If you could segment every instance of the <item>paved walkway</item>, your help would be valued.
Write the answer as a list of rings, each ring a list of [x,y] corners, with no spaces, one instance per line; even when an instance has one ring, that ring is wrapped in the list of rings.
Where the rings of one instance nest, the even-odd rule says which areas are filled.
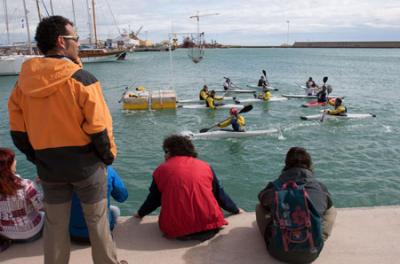
[[[170,264],[188,263],[201,264],[199,263],[234,264],[250,263],[254,264],[263,263],[276,264],[281,262],[273,260],[265,250],[264,242],[258,231],[254,213],[246,213],[228,217],[229,225],[220,232],[217,236],[210,240],[202,243],[194,242],[186,242],[171,240],[162,237],[158,228],[156,216],[145,217],[142,221],[131,217],[123,217],[114,233],[118,250],[118,258],[127,260],[131,264],[146,263],[144,264],[161,263]],[[383,207],[339,209],[335,227],[332,236],[327,242],[318,260],[313,263],[330,264],[387,264],[400,263],[400,206]],[[13,245],[0,255],[0,263],[29,264],[43,263],[42,250],[42,240],[23,245]],[[73,245],[70,263],[78,263],[82,264],[91,263],[90,247],[85,247]]]

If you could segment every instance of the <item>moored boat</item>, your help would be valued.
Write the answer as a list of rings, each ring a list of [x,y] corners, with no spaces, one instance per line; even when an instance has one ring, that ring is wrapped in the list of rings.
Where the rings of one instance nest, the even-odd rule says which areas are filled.
[[[79,51],[79,56],[81,59],[82,63],[103,62],[117,61],[121,61],[125,60],[127,55],[127,51],[126,50],[114,49],[107,49],[95,48],[93,49],[83,49]]]
[[[23,62],[29,59],[37,57],[42,57],[38,55],[8,55],[6,56],[0,56],[0,76],[14,75],[18,75],[20,73]]]
[[[189,137],[192,139],[212,139],[229,138],[233,138],[248,137],[266,135],[270,134],[279,133],[279,129],[271,128],[273,129],[258,130],[254,130],[239,132],[234,131],[225,129],[226,130],[217,130],[201,133],[194,133],[190,131],[185,131],[181,132],[181,134]]]

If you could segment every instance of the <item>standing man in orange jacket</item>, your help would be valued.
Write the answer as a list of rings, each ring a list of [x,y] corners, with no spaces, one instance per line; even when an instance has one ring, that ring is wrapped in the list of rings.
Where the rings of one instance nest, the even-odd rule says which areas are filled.
[[[74,191],[81,200],[85,218],[88,227],[94,263],[118,263],[115,246],[109,229],[107,205],[107,183],[106,166],[112,163],[116,155],[116,147],[113,136],[111,115],[104,99],[99,81],[90,73],[82,69],[79,57],[79,38],[76,34],[72,22],[62,16],[52,16],[43,19],[38,25],[35,38],[38,47],[45,57],[35,58],[27,61],[23,64],[20,75],[9,99],[8,105],[11,135],[16,147],[26,155],[28,160],[35,164],[43,187],[46,218],[44,232],[44,264],[68,263],[70,252],[70,242],[68,226],[72,194]]]

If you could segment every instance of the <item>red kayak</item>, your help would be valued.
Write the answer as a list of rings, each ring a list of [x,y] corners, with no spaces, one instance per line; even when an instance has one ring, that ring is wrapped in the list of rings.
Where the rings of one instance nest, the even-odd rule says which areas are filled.
[[[316,100],[312,100],[314,101],[310,101],[304,104],[302,104],[302,107],[311,107],[326,106],[327,104],[327,102],[319,102]],[[337,98],[331,98],[328,100],[330,100],[334,103],[336,99]]]

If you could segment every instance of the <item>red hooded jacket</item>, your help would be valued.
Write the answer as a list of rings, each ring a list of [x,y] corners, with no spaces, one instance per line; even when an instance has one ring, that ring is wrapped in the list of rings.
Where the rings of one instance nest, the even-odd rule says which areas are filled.
[[[156,169],[153,174],[154,180],[161,194],[161,210],[159,220],[159,224],[161,231],[169,237],[178,237],[194,233],[218,228],[224,225],[228,224],[212,192],[213,173],[211,167],[205,162],[195,158],[186,156],[176,156],[170,158]]]

